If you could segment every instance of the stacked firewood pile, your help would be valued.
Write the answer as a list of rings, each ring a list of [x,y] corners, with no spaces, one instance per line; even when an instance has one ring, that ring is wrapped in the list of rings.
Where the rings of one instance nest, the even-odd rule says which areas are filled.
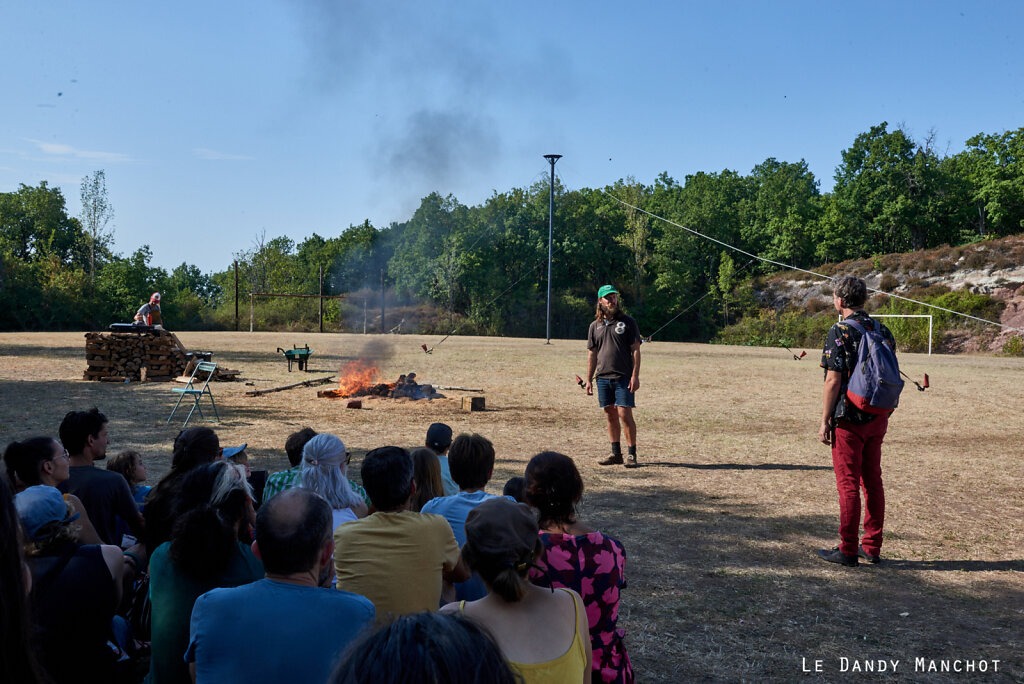
[[[159,330],[154,332],[134,333],[86,333],[86,354],[88,367],[83,376],[83,380],[94,380],[114,382],[141,381],[144,370],[146,381],[169,381],[183,372],[188,362],[186,351],[174,335],[166,331]]]

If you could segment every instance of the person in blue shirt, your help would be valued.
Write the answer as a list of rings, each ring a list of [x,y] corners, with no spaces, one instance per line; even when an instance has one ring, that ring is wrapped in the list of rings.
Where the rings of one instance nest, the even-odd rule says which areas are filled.
[[[196,682],[244,682],[251,684],[291,681],[325,682],[341,652],[375,620],[375,606],[364,596],[323,587],[331,577],[333,549],[331,506],[311,489],[291,488],[270,499],[257,513],[253,550],[264,563],[266,578],[244,586],[209,591],[198,598],[192,611],[189,646],[184,657]]]
[[[476,434],[461,434],[453,441],[449,450],[449,461],[452,477],[459,486],[459,491],[453,496],[437,497],[426,503],[420,512],[441,515],[447,520],[460,547],[466,543],[465,522],[470,511],[483,502],[499,496],[485,492],[485,487],[493,475],[495,456],[493,444],[483,436]],[[470,579],[455,586],[457,599],[476,600],[486,595],[486,588],[478,576],[473,575]]]

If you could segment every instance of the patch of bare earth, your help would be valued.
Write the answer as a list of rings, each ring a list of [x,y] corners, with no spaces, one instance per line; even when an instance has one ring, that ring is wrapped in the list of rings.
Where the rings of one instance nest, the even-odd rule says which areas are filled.
[[[1024,677],[1024,530],[1022,524],[1020,387],[1024,382],[1024,359],[981,355],[953,356],[900,355],[902,366],[913,378],[929,372],[932,387],[921,394],[909,384],[888,433],[882,462],[888,496],[884,564],[847,569],[818,561],[814,550],[836,545],[837,501],[828,448],[816,441],[822,378],[813,349],[798,363],[785,350],[662,343],[645,345],[637,409],[642,467],[633,471],[594,465],[608,450],[601,412],[572,378],[585,369],[584,342],[452,337],[440,345],[435,337],[243,333],[179,333],[188,348],[215,351],[214,360],[242,370],[243,381],[212,386],[223,420],[215,427],[224,445],[247,443],[256,468],[282,469],[284,438],[304,425],[339,434],[357,458],[382,443],[419,446],[430,421],[445,421],[458,432],[479,432],[494,441],[499,456],[491,492],[522,470],[532,454],[551,448],[574,456],[586,481],[582,518],[625,543],[629,586],[623,593],[620,621],[640,682],[741,682],[846,681],[842,662],[899,660],[896,672],[857,675],[870,682],[1019,681]],[[165,426],[173,402],[169,384],[83,383],[84,337],[68,334],[0,334],[0,433],[4,442],[32,434],[55,434],[64,411],[96,405],[110,417],[111,452],[131,447],[144,453],[154,482],[168,467],[171,443],[184,416]],[[385,380],[413,370],[419,382],[483,389],[487,411],[463,414],[458,390],[432,402],[363,398],[363,409],[346,409],[344,401],[317,399],[315,386],[249,398],[244,392],[331,374],[358,355],[368,339],[389,346],[380,363]],[[987,661],[986,674],[915,672],[916,657],[926,662]],[[275,348],[294,344],[313,347],[309,373],[289,372]],[[821,673],[804,673],[820,659]]]

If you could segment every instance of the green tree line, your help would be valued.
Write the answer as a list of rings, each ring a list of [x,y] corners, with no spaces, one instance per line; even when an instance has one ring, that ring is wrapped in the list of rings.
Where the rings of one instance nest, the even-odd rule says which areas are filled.
[[[757,307],[750,291],[750,279],[771,269],[678,227],[682,225],[770,260],[803,268],[878,255],[972,242],[1024,232],[1024,129],[971,137],[957,155],[940,154],[930,138],[919,141],[883,122],[860,134],[842,154],[831,192],[824,192],[804,161],[765,160],[745,174],[732,170],[699,172],[679,180],[664,172],[647,185],[628,177],[604,188],[568,190],[556,182],[552,279],[552,335],[577,338],[593,314],[595,291],[600,284],[615,283],[647,335],[681,311],[690,309],[658,334],[660,339],[709,340]],[[450,195],[428,194],[408,220],[378,227],[365,220],[326,237],[315,234],[298,243],[287,237],[256,236],[250,247],[226,258],[223,271],[205,274],[185,262],[170,272],[151,265],[153,255],[146,245],[127,256],[112,253],[94,214],[68,217],[60,190],[45,184],[0,194],[0,329],[81,329],[129,319],[152,290],[164,293],[166,323],[173,328],[232,328],[235,323],[235,261],[246,319],[249,293],[317,294],[323,273],[323,293],[347,297],[329,302],[324,316],[330,330],[361,331],[365,320],[371,333],[406,320],[402,331],[529,336],[544,335],[549,187],[548,180],[494,194],[477,206],[466,206]],[[260,329],[314,328],[318,314],[313,300],[260,299],[256,311]],[[379,317],[382,304],[388,309],[385,322]]]

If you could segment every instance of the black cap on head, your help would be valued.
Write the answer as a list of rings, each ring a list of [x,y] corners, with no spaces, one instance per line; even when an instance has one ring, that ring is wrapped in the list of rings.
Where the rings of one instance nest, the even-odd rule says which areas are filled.
[[[450,426],[443,423],[434,423],[429,426],[426,437],[426,445],[437,452],[443,452],[451,445],[453,432]]]

